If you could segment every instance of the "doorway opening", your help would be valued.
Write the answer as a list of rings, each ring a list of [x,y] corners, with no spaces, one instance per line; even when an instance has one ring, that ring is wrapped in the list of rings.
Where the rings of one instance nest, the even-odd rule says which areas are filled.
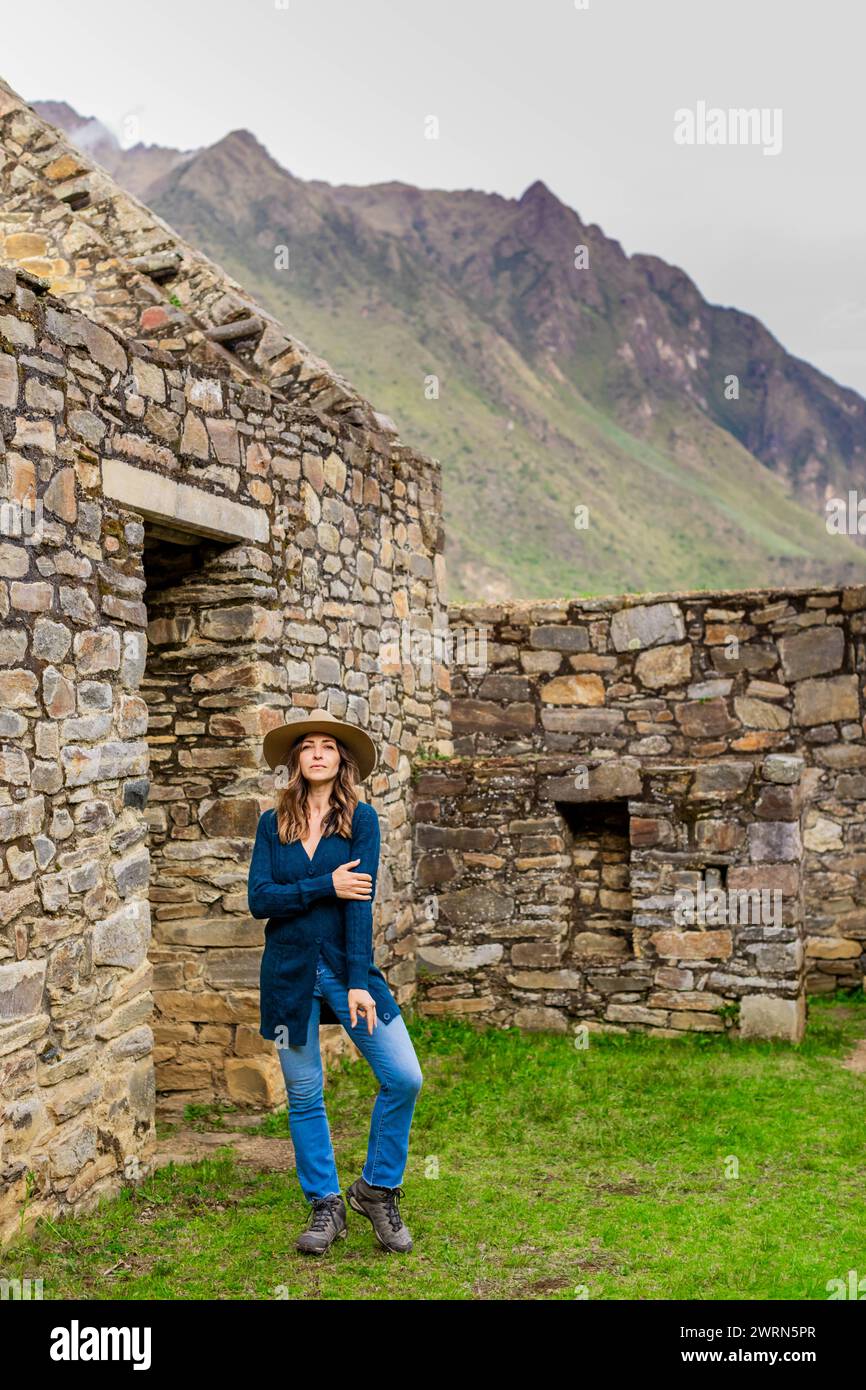
[[[279,623],[268,555],[246,545],[221,541],[147,521],[144,541],[148,650],[140,693],[147,705],[151,781],[146,811],[149,831],[157,1114],[173,1117],[187,1105],[220,1101],[271,1106],[280,1094],[279,1064],[269,1043],[258,1034],[258,998],[261,925],[249,917],[245,885],[260,806],[260,746],[264,720],[285,695],[286,676],[279,666]]]

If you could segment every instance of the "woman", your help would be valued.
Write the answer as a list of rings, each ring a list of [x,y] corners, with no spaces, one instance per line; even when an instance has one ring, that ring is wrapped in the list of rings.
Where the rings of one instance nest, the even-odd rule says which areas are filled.
[[[295,1243],[302,1252],[322,1255],[338,1236],[347,1235],[346,1209],[340,1190],[324,1101],[318,1024],[341,1022],[381,1083],[372,1112],[367,1159],[360,1175],[346,1190],[351,1208],[369,1218],[380,1244],[389,1251],[408,1252],[413,1242],[398,1210],[414,1107],[423,1077],[404,1019],[381,971],[373,962],[372,917],[380,844],[379,819],[372,806],[359,800],[357,787],[376,766],[376,750],[369,736],[359,727],[341,722],[325,710],[314,710],[309,717],[269,732],[262,748],[269,767],[277,770],[275,806],[259,819],[248,879],[249,911],[254,918],[267,918],[261,970],[261,1036],[276,1041],[288,1097],[290,1127],[300,1185],[312,1207],[308,1226]]]

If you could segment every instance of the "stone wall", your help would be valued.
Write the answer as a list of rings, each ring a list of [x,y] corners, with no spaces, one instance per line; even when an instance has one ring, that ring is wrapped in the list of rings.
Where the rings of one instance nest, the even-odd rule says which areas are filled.
[[[719,866],[734,873],[764,873],[740,858],[761,823],[779,816],[763,809],[786,799],[771,792],[732,811],[721,790],[695,811],[689,791],[679,792],[663,815],[653,810],[646,779],[663,778],[667,767],[706,764],[708,779],[744,758],[790,756],[798,760],[797,800],[788,817],[791,840],[779,862],[802,863],[802,883],[787,870],[764,874],[768,887],[781,874],[788,900],[803,895],[806,989],[819,992],[862,985],[866,934],[866,815],[866,748],[863,737],[864,589],[705,593],[450,608],[451,633],[469,632],[483,658],[454,663],[452,717],[456,760],[433,769],[419,763],[414,810],[417,855],[416,898],[425,920],[418,949],[477,949],[485,937],[485,962],[450,975],[424,984],[425,1007],[478,1013],[497,1022],[545,1016],[564,956],[580,972],[580,951],[570,948],[566,908],[551,913],[551,897],[571,905],[591,898],[595,914],[624,911],[617,950],[631,958],[643,908],[622,902],[622,843],[594,841],[573,845],[563,810],[553,812],[539,783],[542,755],[565,754],[560,773],[577,785],[562,802],[628,802],[631,895],[647,835],[665,835],[653,852],[674,848],[695,862],[672,860],[685,873]],[[581,972],[562,995],[563,1017],[592,1017],[616,1023]],[[516,864],[521,891],[496,894],[492,919],[474,899],[478,874],[486,883]],[[791,998],[790,979],[777,991],[774,971],[752,971],[730,993]],[[514,980],[513,967],[534,958],[552,973],[533,998]],[[464,920],[442,909],[442,894],[452,906],[466,884],[474,905]],[[485,973],[496,942],[503,963],[493,992]],[[543,860],[537,883],[523,873],[537,851]],[[664,1027],[640,1006],[633,1022]],[[506,936],[518,937],[518,956],[508,959]],[[478,781],[498,795],[476,796]],[[529,847],[510,841],[511,833],[528,837]],[[543,924],[534,943],[531,928],[535,917]],[[582,777],[595,789],[591,796],[580,788]],[[482,829],[479,806],[489,821],[489,834]],[[525,828],[505,834],[512,821]]]
[[[583,1023],[617,1032],[634,1025],[668,1036],[737,1027],[742,1035],[801,1037],[805,1018],[801,832],[803,759],[782,755],[645,768],[634,758],[589,760],[576,776],[573,757],[525,753],[451,759],[447,768],[417,772],[414,791],[418,889],[428,913],[415,950],[423,1013],[471,1015],[486,1024],[566,1032]],[[683,889],[691,893],[695,911],[687,921],[676,913]],[[725,897],[702,909],[699,902],[713,891]]]
[[[393,437],[286,402],[263,386],[177,362],[71,311],[26,273],[0,270],[0,462],[3,535],[0,539],[0,1091],[0,1232],[13,1230],[30,1172],[37,1182],[29,1215],[84,1206],[146,1168],[152,1153],[155,1087],[175,1105],[218,1098],[272,1104],[280,1100],[274,1047],[258,1037],[257,984],[263,929],[248,917],[243,886],[258,812],[271,802],[271,780],[260,759],[261,736],[290,710],[325,705],[369,729],[380,748],[380,764],[366,791],[383,820],[383,857],[375,919],[377,954],[402,1004],[413,994],[410,830],[405,809],[411,758],[422,744],[445,750],[446,676],[437,662],[426,671],[382,642],[390,620],[426,628],[441,614],[441,502],[438,464],[415,455]]]
[[[415,1000],[419,965],[424,1008],[500,1025],[719,1030],[794,1038],[802,1034],[804,990],[861,983],[866,932],[862,694],[866,590],[677,595],[445,610],[440,466],[400,443],[395,426],[221,272],[0,84],[0,261],[0,362],[0,1241],[15,1230],[29,1188],[28,1225],[40,1214],[82,1209],[148,1170],[156,1109],[220,1099],[270,1106],[284,1099],[275,1049],[257,1035],[261,926],[246,915],[245,875],[258,813],[272,801],[260,738],[289,712],[321,705],[370,729],[381,755],[366,791],[383,821],[382,860],[374,919],[376,955],[402,1005]],[[782,920],[685,927],[675,914],[680,892],[779,890]],[[450,633],[485,629],[488,653],[441,652]]]
[[[396,427],[365,400],[353,386],[286,329],[221,268],[183,240],[169,225],[122,188],[59,130],[40,117],[0,79],[0,259],[46,279],[50,289],[94,321],[176,356],[181,362],[222,367],[239,380],[253,380],[269,386],[274,393],[326,416],[396,435]]]

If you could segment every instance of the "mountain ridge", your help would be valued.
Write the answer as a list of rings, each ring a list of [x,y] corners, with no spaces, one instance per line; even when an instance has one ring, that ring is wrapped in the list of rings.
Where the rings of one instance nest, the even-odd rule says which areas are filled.
[[[707,304],[687,272],[647,253],[626,254],[619,243],[560,200],[542,179],[533,180],[516,200],[478,190],[431,190],[396,181],[360,186],[299,179],[279,163],[253,133],[240,128],[201,150],[169,152],[145,188],[131,188],[148,174],[136,149],[116,152],[115,177],[260,297],[261,302],[400,424],[406,435],[443,460],[449,571],[460,595],[480,590],[493,597],[548,593],[708,587],[740,588],[779,582],[834,582],[842,574],[861,575],[863,546],[825,534],[823,503],[862,476],[866,462],[866,401],[784,349],[758,318],[733,307]],[[574,510],[591,502],[589,528],[575,536]],[[739,400],[725,399],[725,377],[739,376]],[[289,269],[276,269],[276,248],[289,248]],[[587,269],[574,265],[577,246],[586,246]]]

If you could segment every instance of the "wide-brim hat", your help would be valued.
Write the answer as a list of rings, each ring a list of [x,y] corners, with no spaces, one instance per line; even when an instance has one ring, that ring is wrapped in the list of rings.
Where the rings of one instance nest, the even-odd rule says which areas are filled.
[[[377,759],[376,747],[368,734],[358,726],[339,720],[327,710],[315,709],[307,716],[270,731],[263,740],[263,754],[270,768],[274,769],[285,762],[293,743],[309,734],[318,733],[328,734],[345,744],[357,758],[360,780],[365,779],[375,767]]]

